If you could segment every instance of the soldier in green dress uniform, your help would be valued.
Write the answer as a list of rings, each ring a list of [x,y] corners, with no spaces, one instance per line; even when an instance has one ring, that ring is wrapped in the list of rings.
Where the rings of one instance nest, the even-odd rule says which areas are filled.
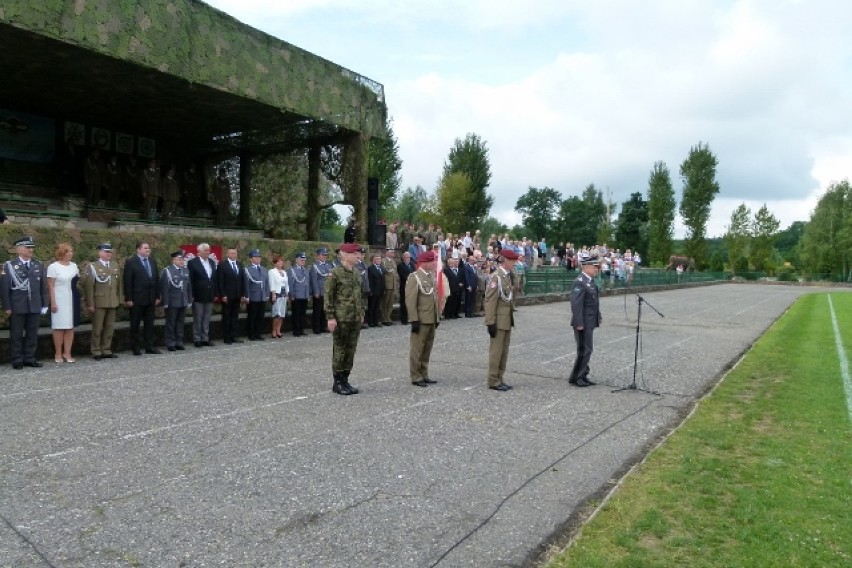
[[[514,310],[512,272],[514,264],[519,258],[518,254],[507,248],[502,250],[498,258],[499,265],[490,278],[486,291],[484,303],[485,311],[485,322],[490,338],[488,380],[488,389],[500,391],[509,391],[512,387],[503,381],[511,339],[511,331],[514,324],[513,314]]]
[[[85,304],[92,318],[91,350],[93,358],[97,360],[117,357],[112,351],[112,343],[114,331],[114,324],[118,307],[124,302],[122,280],[119,264],[113,260],[113,249],[110,243],[103,243],[98,246],[99,259],[89,265],[82,278],[82,287],[84,292]]]

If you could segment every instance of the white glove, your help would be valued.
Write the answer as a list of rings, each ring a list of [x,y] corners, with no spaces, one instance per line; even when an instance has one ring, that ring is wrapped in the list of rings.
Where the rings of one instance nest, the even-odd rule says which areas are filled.
[[[43,307],[41,310],[41,315],[43,315],[47,314],[48,310],[48,307]]]

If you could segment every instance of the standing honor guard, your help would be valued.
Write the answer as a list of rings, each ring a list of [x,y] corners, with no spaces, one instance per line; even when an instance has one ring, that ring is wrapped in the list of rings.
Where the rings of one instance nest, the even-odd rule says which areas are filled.
[[[512,387],[503,381],[510,344],[511,336],[511,330],[514,324],[513,314],[514,310],[512,272],[514,264],[520,256],[509,248],[504,248],[497,259],[500,264],[491,276],[486,291],[484,304],[485,310],[485,322],[490,337],[488,379],[488,389],[500,391],[509,391]]]
[[[598,257],[592,256],[581,261],[581,274],[574,280],[570,298],[572,314],[571,326],[573,327],[577,353],[575,362],[569,378],[569,383],[582,388],[596,384],[588,378],[589,364],[593,350],[593,330],[603,322],[599,307],[599,291],[594,279],[600,268]]]
[[[10,316],[10,351],[12,367],[21,370],[24,366],[43,367],[37,360],[37,337],[40,315],[47,314],[49,302],[45,269],[41,262],[33,258],[35,244],[31,237],[23,237],[14,242],[18,257],[5,263],[2,278],[0,282],[0,299],[6,314]]]
[[[360,246],[355,243],[345,243],[340,248],[342,264],[335,267],[327,283],[325,307],[328,317],[327,326],[332,333],[333,345],[332,363],[333,379],[333,392],[342,395],[355,395],[360,391],[349,383],[349,379],[360,334],[363,313],[361,276],[354,267]]]
[[[244,269],[244,287],[247,305],[247,336],[250,341],[262,341],[263,326],[265,306],[270,297],[267,270],[261,266],[261,254],[259,249],[252,249],[249,254],[250,262]]]
[[[304,252],[297,252],[295,256],[295,265],[288,271],[289,289],[289,294],[292,305],[292,320],[293,336],[298,337],[304,335],[304,330],[307,307],[307,301],[311,294],[311,286],[308,271],[305,267],[306,255]]]
[[[312,318],[312,326],[314,334],[319,334],[330,331],[327,328],[327,319],[324,307],[324,302],[326,279],[331,275],[334,265],[327,261],[328,249],[323,247],[316,250],[316,261],[311,267],[309,272],[310,280],[310,287],[313,295]]]
[[[185,267],[184,253],[181,249],[171,254],[172,264],[163,269],[159,282],[160,294],[166,317],[165,330],[165,340],[168,351],[184,350],[183,342],[185,329],[185,317],[186,311],[192,304],[192,288],[188,271]]]
[[[91,340],[91,352],[94,359],[111,358],[117,357],[112,351],[112,342],[114,330],[114,324],[118,307],[123,301],[121,270],[117,262],[113,262],[113,249],[110,243],[103,243],[98,246],[99,259],[91,263],[82,278],[82,285],[87,309],[91,316],[92,327]]]
[[[392,325],[391,317],[394,303],[398,294],[400,281],[395,259],[395,251],[393,247],[388,247],[385,256],[382,260],[382,267],[384,274],[384,290],[381,307],[381,313],[382,325],[388,326]]]
[[[443,278],[442,274],[435,274],[436,256],[433,251],[424,251],[418,257],[417,270],[409,275],[406,285],[406,295],[405,300],[411,328],[410,343],[410,379],[413,385],[423,387],[438,382],[428,377],[428,367],[436,329],[439,323],[439,315],[442,309],[437,292],[436,278]]]

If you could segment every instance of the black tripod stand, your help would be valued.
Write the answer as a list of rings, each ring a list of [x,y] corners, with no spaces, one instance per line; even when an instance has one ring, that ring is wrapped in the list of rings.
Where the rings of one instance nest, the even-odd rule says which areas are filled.
[[[639,388],[636,381],[638,362],[638,357],[640,342],[640,330],[642,307],[643,302],[662,318],[666,317],[639,294],[635,294],[638,299],[638,309],[636,327],[636,335],[634,356],[633,375],[631,384],[627,386],[612,390],[611,392],[618,392],[626,390],[637,390],[660,396],[660,393],[644,388]]]

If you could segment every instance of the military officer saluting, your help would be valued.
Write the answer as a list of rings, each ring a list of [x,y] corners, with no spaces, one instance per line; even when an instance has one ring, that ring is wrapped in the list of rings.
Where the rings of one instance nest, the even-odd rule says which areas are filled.
[[[511,331],[514,324],[513,314],[514,310],[512,273],[513,267],[519,255],[509,248],[504,248],[497,259],[500,264],[490,277],[486,290],[484,303],[485,315],[485,322],[490,338],[488,380],[488,389],[500,391],[509,391],[512,387],[503,381],[511,339]]]
[[[113,249],[110,243],[103,243],[98,246],[99,259],[91,263],[88,268],[83,274],[82,281],[85,303],[88,311],[91,315],[92,326],[91,343],[91,352],[94,359],[111,358],[118,357],[112,351],[112,344],[115,320],[118,306],[123,303],[123,290],[120,269],[118,262],[113,261]]]
[[[597,275],[600,267],[598,256],[592,256],[581,261],[581,274],[574,280],[570,297],[572,315],[571,326],[573,327],[577,353],[574,365],[569,378],[569,383],[579,387],[585,387],[596,384],[588,378],[589,370],[589,364],[593,350],[593,330],[603,322],[599,307],[599,291],[594,279]]]
[[[333,385],[332,392],[343,395],[356,395],[360,391],[349,383],[349,379],[360,334],[363,314],[361,277],[355,266],[360,246],[355,243],[347,243],[340,246],[341,265],[335,267],[326,285],[325,309],[328,317],[327,326],[332,333],[333,347],[332,359]]]
[[[33,258],[35,243],[31,237],[23,237],[14,242],[18,257],[6,262],[0,282],[0,299],[7,315],[10,316],[10,347],[11,363],[15,369],[21,369],[25,366],[43,367],[36,359],[37,337],[40,315],[47,313],[49,301],[46,279],[46,272],[42,263]]]
[[[184,254],[182,250],[171,253],[172,263],[162,270],[159,284],[160,294],[166,317],[165,332],[165,340],[168,351],[184,350],[183,344],[185,324],[185,315],[188,307],[192,306],[192,289],[188,270],[185,266]]]
[[[323,247],[316,250],[316,260],[309,270],[310,286],[313,297],[312,320],[312,326],[314,334],[328,333],[327,318],[324,303],[326,280],[330,275],[335,265],[327,261],[328,249]]]

